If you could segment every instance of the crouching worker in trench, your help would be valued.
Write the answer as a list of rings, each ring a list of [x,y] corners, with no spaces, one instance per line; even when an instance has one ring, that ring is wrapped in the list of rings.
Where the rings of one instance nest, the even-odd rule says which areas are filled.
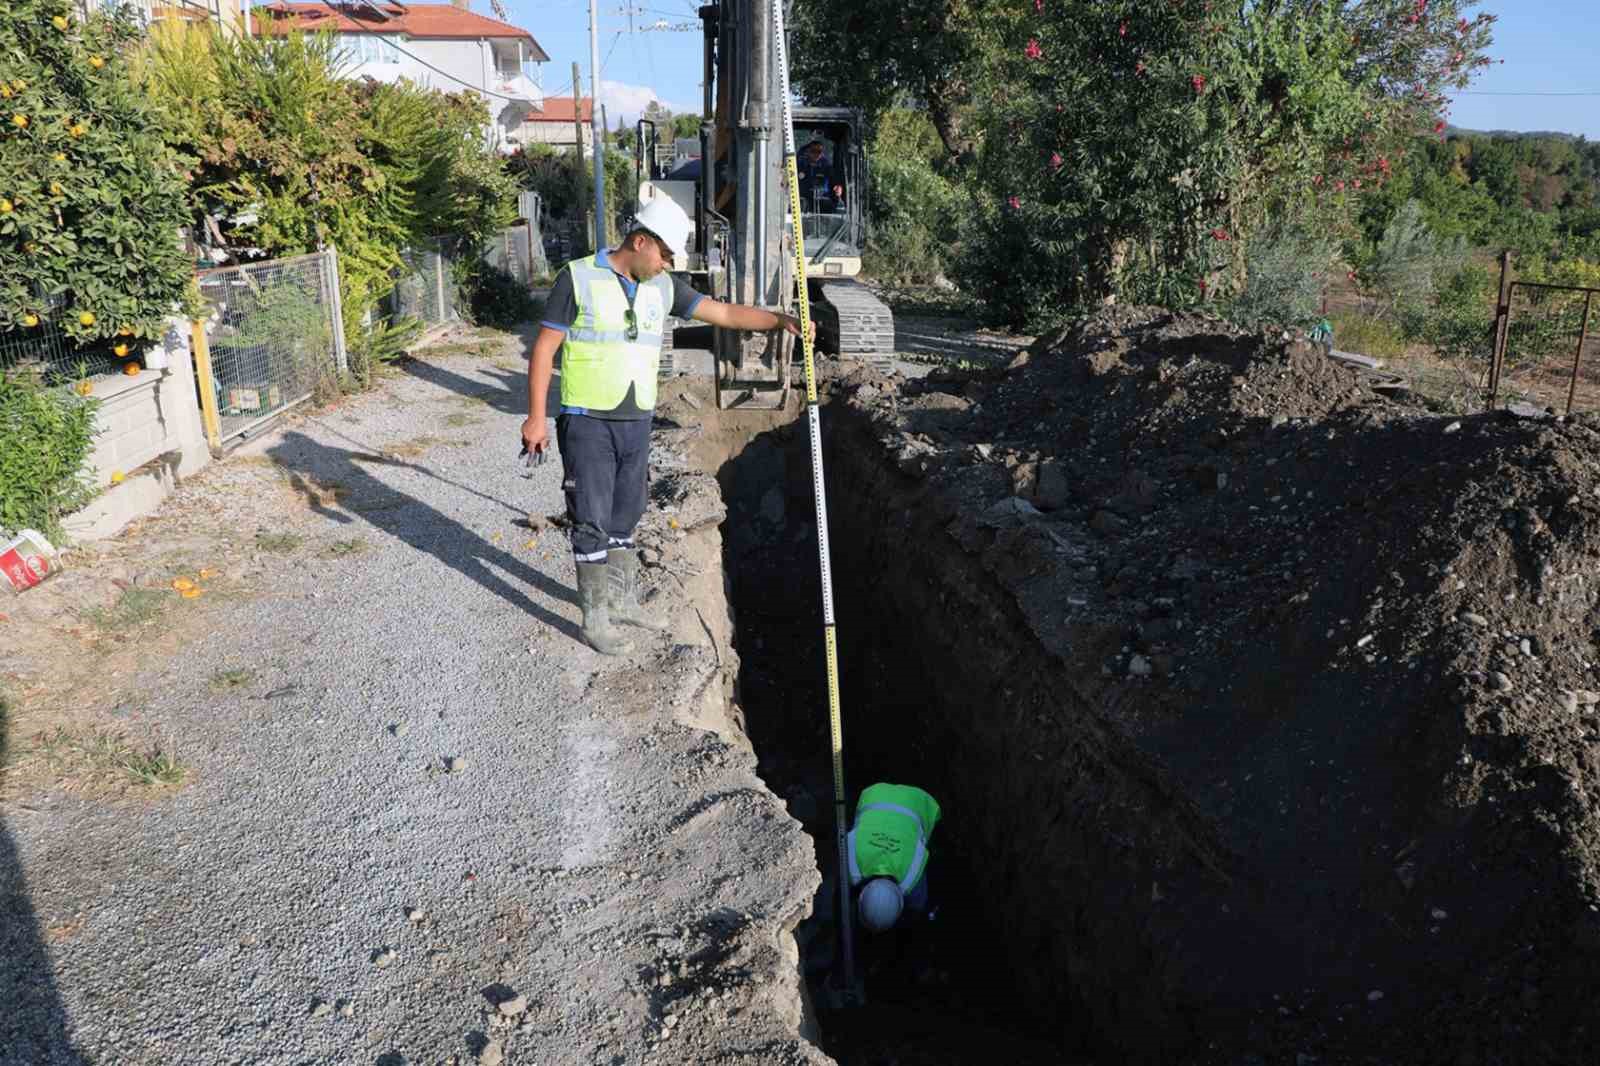
[[[659,631],[668,628],[666,622],[647,613],[637,600],[639,565],[632,534],[646,507],[650,435],[665,322],[669,314],[736,330],[767,331],[782,328],[798,336],[800,323],[796,317],[707,298],[668,273],[677,258],[686,258],[690,221],[679,205],[661,196],[645,206],[619,247],[567,263],[557,274],[533,348],[529,376],[529,414],[521,430],[528,451],[541,456],[549,446],[546,404],[556,351],[561,350],[560,410],[556,419],[556,441],[563,464],[563,489],[568,510],[586,643],[605,655],[631,653],[633,644],[615,627],[620,623]]]
[[[906,909],[921,916],[928,911],[928,842],[940,816],[940,806],[930,794],[916,787],[881,783],[865,788],[857,803],[854,827],[848,837],[848,859],[852,890],[857,890],[857,912],[862,926],[871,932],[884,932],[897,925]]]

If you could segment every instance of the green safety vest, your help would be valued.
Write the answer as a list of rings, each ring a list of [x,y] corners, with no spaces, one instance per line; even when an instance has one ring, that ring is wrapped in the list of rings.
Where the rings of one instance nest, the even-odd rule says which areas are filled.
[[[655,404],[660,352],[667,315],[673,300],[673,282],[666,272],[638,285],[633,306],[639,335],[631,341],[626,338],[628,302],[619,277],[609,266],[597,265],[595,255],[568,263],[578,313],[562,344],[561,405],[607,412],[621,405],[632,385],[639,409],[650,412]]]
[[[925,871],[929,855],[927,843],[940,816],[940,806],[930,794],[916,787],[879,783],[864,790],[858,802],[854,827],[848,837],[848,861],[852,886],[870,878],[882,876],[893,878],[904,893],[914,889]]]

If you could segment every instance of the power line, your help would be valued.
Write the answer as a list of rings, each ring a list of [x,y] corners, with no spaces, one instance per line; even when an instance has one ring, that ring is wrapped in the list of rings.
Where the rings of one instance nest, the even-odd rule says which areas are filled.
[[[1526,97],[1600,97],[1600,91],[1495,91],[1461,90],[1456,95],[1479,96]]]

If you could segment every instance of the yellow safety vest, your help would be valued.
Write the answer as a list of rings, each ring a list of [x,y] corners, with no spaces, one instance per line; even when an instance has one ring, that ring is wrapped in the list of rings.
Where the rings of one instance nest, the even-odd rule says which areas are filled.
[[[865,789],[858,802],[854,827],[848,836],[848,856],[851,885],[857,885],[870,878],[881,876],[893,878],[904,893],[913,890],[924,873],[929,856],[928,842],[941,814],[940,806],[932,796],[917,787],[880,783]]]
[[[667,314],[672,304],[673,284],[667,272],[638,285],[632,306],[639,335],[630,341],[626,335],[629,304],[619,277],[608,265],[597,265],[595,255],[568,263],[578,313],[562,345],[561,405],[605,412],[620,406],[632,385],[639,409],[650,412],[655,405],[660,353]]]

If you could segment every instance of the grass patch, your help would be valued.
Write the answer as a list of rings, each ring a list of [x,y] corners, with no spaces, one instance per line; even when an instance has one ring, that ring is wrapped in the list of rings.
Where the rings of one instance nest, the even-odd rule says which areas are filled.
[[[1403,357],[1409,346],[1395,324],[1352,310],[1332,312],[1330,319],[1334,332],[1334,345],[1337,349],[1382,359],[1395,359]]]
[[[457,428],[479,424],[484,420],[469,413],[462,412],[448,415],[445,420],[448,425]]]
[[[326,556],[337,558],[350,556],[363,552],[368,548],[364,539],[357,537],[335,541],[328,545],[324,552]]]
[[[38,735],[34,749],[58,775],[86,770],[91,773],[123,776],[145,786],[169,786],[181,783],[188,772],[174,755],[157,747],[146,751],[135,748],[123,734],[97,730],[78,734],[58,726],[52,733]]]
[[[235,668],[216,671],[209,680],[213,688],[221,690],[229,690],[241,687],[249,683],[255,676],[253,670],[246,668]]]
[[[256,535],[256,544],[259,549],[280,554],[295,551],[303,542],[303,537],[299,534],[284,532],[277,532],[269,533],[263,532]]]
[[[186,769],[171,753],[156,749],[146,753],[134,752],[126,756],[121,766],[122,770],[139,783],[149,786],[174,786],[180,784],[186,775]]]
[[[429,435],[424,435],[408,441],[401,442],[390,446],[385,449],[387,454],[403,458],[414,458],[419,457],[432,448],[442,444],[449,443],[445,438]]]
[[[155,589],[134,587],[123,590],[114,604],[108,608],[93,608],[84,612],[85,619],[100,629],[108,632],[119,631],[146,623],[157,617],[164,608],[170,594],[169,590],[163,588]]]

